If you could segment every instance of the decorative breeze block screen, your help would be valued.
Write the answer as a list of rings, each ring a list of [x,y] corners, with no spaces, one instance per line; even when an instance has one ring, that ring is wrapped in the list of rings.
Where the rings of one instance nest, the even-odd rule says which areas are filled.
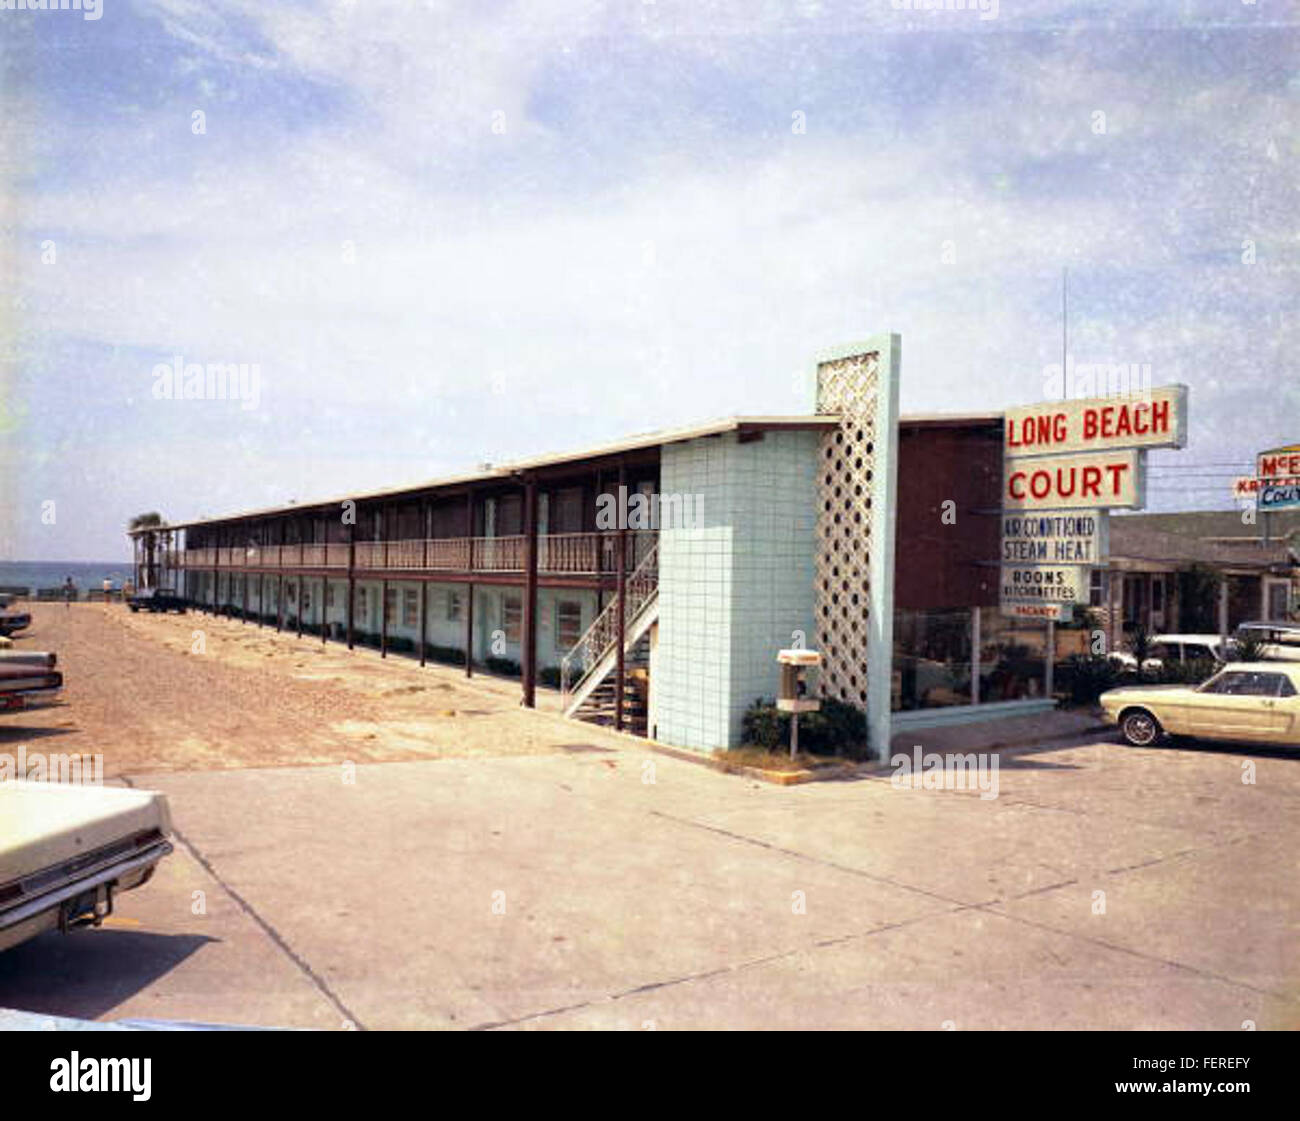
[[[822,435],[819,464],[815,611],[819,646],[823,656],[821,694],[861,707],[866,705],[871,576],[872,506],[880,355],[877,351],[821,363],[817,369],[817,412],[840,414],[840,425]]]

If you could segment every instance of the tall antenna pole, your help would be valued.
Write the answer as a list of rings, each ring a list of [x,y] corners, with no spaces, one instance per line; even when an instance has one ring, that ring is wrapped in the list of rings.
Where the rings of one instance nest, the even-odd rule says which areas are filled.
[[[1054,699],[1056,642],[1056,632],[1055,621],[1049,618],[1046,623],[1046,633],[1044,665],[1044,695],[1049,701]],[[1062,279],[1062,375],[1063,401],[1066,397],[1065,389],[1067,373],[1068,349],[1068,268],[1064,268]]]
[[[1062,367],[1063,385],[1065,384],[1066,368],[1068,349],[1068,267],[1063,269],[1062,286]]]

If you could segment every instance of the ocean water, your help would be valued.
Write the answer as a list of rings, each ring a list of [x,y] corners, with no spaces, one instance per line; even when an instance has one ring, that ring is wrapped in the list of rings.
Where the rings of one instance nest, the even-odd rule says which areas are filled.
[[[98,562],[48,562],[0,561],[0,588],[15,587],[32,589],[61,587],[70,575],[78,591],[99,590],[106,575],[111,579],[115,588],[120,588],[123,582],[132,578],[132,568],[129,562],[118,560]]]

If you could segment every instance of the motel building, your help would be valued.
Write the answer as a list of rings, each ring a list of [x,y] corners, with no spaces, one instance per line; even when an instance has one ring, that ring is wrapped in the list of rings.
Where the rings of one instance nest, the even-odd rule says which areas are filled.
[[[1116,478],[1115,464],[1057,455],[1016,473],[1006,455],[1009,414],[897,416],[900,338],[883,335],[818,357],[814,409],[798,416],[744,416],[631,438],[571,454],[546,456],[417,486],[186,522],[135,533],[136,576],[181,589],[195,606],[315,638],[484,672],[519,675],[524,705],[534,706],[538,686],[560,689],[563,712],[673,746],[709,752],[740,744],[742,714],[757,699],[776,695],[779,650],[803,646],[821,652],[814,690],[866,709],[872,753],[887,754],[891,735],[927,725],[1032,713],[1052,707],[1048,644],[1053,622],[999,611],[1004,494],[1060,488],[1066,504],[1094,503],[1127,488],[1132,505],[1137,479]]]

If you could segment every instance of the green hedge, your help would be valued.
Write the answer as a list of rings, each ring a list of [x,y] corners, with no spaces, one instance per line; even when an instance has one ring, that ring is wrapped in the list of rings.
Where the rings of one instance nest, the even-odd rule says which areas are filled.
[[[853,758],[865,758],[867,750],[867,725],[865,711],[835,699],[822,699],[820,711],[800,714],[799,731],[799,749],[810,754],[823,755],[843,754]],[[789,749],[790,714],[777,709],[773,699],[759,698],[750,705],[742,719],[742,740],[747,745],[757,746],[771,751]]]
[[[505,676],[519,677],[521,673],[521,665],[515,660],[490,656],[485,659],[485,666],[490,671]]]

